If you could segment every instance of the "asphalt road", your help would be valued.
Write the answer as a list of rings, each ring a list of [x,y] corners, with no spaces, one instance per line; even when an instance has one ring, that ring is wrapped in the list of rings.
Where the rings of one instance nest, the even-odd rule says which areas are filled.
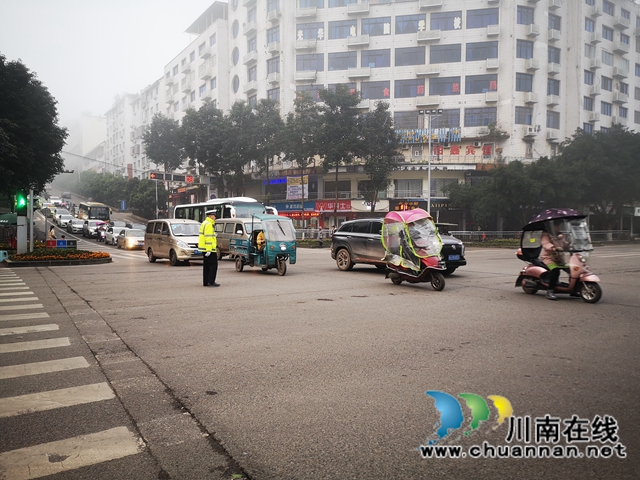
[[[531,297],[513,286],[522,264],[509,249],[469,249],[467,265],[448,278],[444,292],[434,292],[428,284],[395,286],[372,266],[356,266],[352,272],[339,272],[326,250],[300,250],[297,265],[290,265],[285,277],[251,268],[239,274],[230,260],[221,260],[217,288],[202,288],[200,265],[172,267],[165,260],[149,265],[143,252],[125,252],[90,241],[90,248],[110,249],[114,257],[113,264],[77,267],[27,268],[16,272],[41,300],[45,309],[68,317],[72,346],[89,350],[94,364],[114,391],[113,416],[145,442],[138,455],[108,462],[104,468],[84,467],[85,478],[121,478],[128,465],[159,478],[230,478],[234,472],[253,479],[528,478],[638,478],[640,445],[638,404],[640,245],[615,245],[596,248],[590,263],[602,279],[603,299],[595,306],[567,296],[551,303],[540,293]],[[617,442],[601,443],[596,439],[599,429],[587,430],[588,445],[617,447],[626,458],[523,459],[473,458],[423,459],[418,448],[435,438],[440,416],[426,391],[506,396],[516,417],[558,419],[560,443],[570,418],[592,421],[597,418],[615,421]],[[524,445],[524,441],[507,442],[508,421],[498,426],[498,414],[492,402],[487,400],[492,415],[469,436],[453,432],[437,445]],[[43,413],[33,418],[0,418],[0,430],[11,424],[11,438],[0,440],[1,452],[38,442],[35,435],[21,432],[15,425],[27,422],[29,432],[49,418]],[[28,380],[12,379],[11,392],[29,391]],[[92,432],[90,406],[76,421]],[[1,365],[25,362],[2,353]],[[470,411],[461,400],[465,419],[462,430],[469,429]],[[103,404],[95,417],[108,426]],[[1,344],[26,340],[0,336]],[[53,428],[71,428],[60,419]],[[38,332],[38,339],[60,336]],[[575,442],[582,454],[587,444]],[[532,438],[529,445],[544,445]]]

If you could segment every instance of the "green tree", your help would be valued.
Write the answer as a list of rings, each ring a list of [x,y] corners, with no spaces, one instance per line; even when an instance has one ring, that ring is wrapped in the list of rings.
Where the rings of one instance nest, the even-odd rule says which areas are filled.
[[[371,203],[371,212],[375,212],[375,208],[378,201],[379,191],[387,189],[391,182],[391,177],[396,163],[394,159],[398,149],[398,137],[393,126],[393,120],[389,111],[389,104],[385,102],[377,102],[375,110],[362,116],[360,131],[363,145],[362,157],[365,161],[364,169],[369,181],[365,183],[364,195],[366,201]]]
[[[223,153],[228,166],[224,179],[227,187],[230,191],[238,194],[242,194],[244,189],[244,167],[249,164],[252,160],[256,160],[257,151],[256,147],[256,143],[252,136],[256,131],[255,127],[256,123],[252,107],[244,101],[236,101],[232,106],[227,117],[229,130],[225,138]]]
[[[182,165],[184,154],[180,137],[180,128],[179,123],[160,114],[156,113],[153,117],[150,125],[143,135],[143,142],[147,157],[155,163],[164,167],[164,171],[170,172]]]
[[[45,185],[64,169],[64,161],[60,155],[67,135],[66,129],[58,126],[56,102],[49,92],[29,69],[19,61],[7,62],[6,57],[0,54],[0,194],[8,198],[19,189],[42,191]]]
[[[319,92],[320,97],[324,104],[321,108],[322,121],[318,131],[320,150],[320,155],[324,158],[323,165],[325,172],[335,168],[335,191],[334,222],[337,222],[338,186],[338,174],[340,166],[352,163],[355,158],[363,155],[363,148],[359,123],[359,116],[356,108],[360,101],[360,92],[352,93],[347,85],[338,84],[334,91],[325,88]]]
[[[254,119],[252,131],[250,137],[253,150],[252,156],[255,160],[259,171],[265,173],[267,181],[266,186],[266,204],[270,204],[270,187],[269,166],[275,156],[281,153],[279,138],[284,126],[284,123],[280,115],[277,101],[266,99],[261,99],[257,104],[254,111]]]

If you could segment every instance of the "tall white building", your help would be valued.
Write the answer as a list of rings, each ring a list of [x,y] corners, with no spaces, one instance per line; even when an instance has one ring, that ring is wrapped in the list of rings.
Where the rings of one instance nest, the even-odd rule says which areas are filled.
[[[107,121],[106,128],[107,132],[106,136],[104,156],[107,169],[112,173],[129,177],[133,177],[133,157],[131,147],[134,145],[132,136],[133,118],[134,117],[133,108],[134,103],[138,101],[138,95],[126,94],[118,96],[112,108],[105,114]]]

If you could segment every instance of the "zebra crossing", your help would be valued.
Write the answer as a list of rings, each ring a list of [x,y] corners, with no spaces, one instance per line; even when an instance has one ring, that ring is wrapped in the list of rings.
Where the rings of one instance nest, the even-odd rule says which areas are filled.
[[[144,450],[143,441],[131,427],[122,425],[93,432],[73,435],[42,443],[34,443],[20,448],[8,449],[4,446],[19,443],[19,439],[10,437],[11,431],[16,435],[16,429],[7,428],[3,422],[13,422],[43,412],[61,416],[66,409],[113,400],[116,396],[108,382],[98,382],[52,389],[39,389],[48,375],[69,375],[68,379],[77,372],[87,369],[96,369],[92,358],[75,355],[71,350],[74,339],[60,333],[62,325],[52,322],[42,303],[12,269],[0,269],[0,431],[4,432],[0,438],[0,479],[20,480],[37,478],[69,471],[139,454]],[[30,392],[17,395],[6,394],[20,388]],[[48,425],[44,422],[41,426],[43,435],[51,436],[52,432],[45,432]],[[43,360],[43,352],[53,355],[53,359]],[[31,338],[39,334],[48,334],[49,338]],[[56,377],[58,382],[64,382],[67,377]]]

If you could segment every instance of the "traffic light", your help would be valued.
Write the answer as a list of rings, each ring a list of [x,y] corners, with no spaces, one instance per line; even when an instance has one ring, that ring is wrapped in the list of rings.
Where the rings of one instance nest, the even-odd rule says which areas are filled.
[[[15,213],[19,216],[27,216],[27,212],[28,202],[26,193],[22,190],[19,190],[15,197]]]

